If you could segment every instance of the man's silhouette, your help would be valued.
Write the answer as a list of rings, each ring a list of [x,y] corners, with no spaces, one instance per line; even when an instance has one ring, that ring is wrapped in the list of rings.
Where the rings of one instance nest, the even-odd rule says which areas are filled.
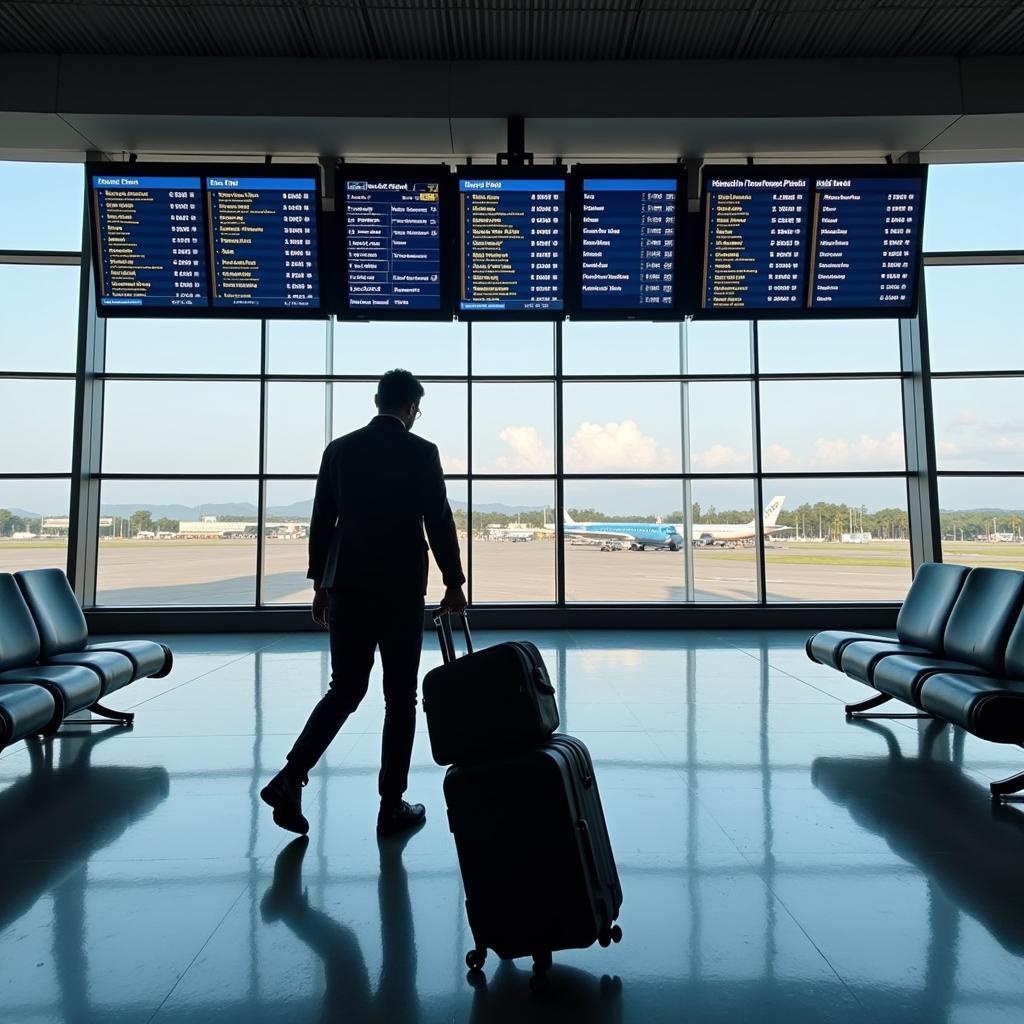
[[[333,441],[324,452],[316,488],[310,528],[308,577],[314,581],[313,619],[330,630],[332,672],[330,689],[315,707],[281,770],[260,793],[273,810],[276,824],[304,835],[310,827],[301,810],[301,788],[308,780],[308,774],[367,691],[375,649],[380,648],[386,709],[383,731],[377,833],[385,835],[420,826],[426,817],[423,805],[404,802],[415,729],[418,673],[428,570],[428,552],[424,528],[447,589],[441,606],[458,611],[466,606],[458,538],[448,500],[437,446],[409,432],[420,414],[419,405],[425,390],[411,373],[395,369],[381,377],[375,399],[379,414],[366,426]]]

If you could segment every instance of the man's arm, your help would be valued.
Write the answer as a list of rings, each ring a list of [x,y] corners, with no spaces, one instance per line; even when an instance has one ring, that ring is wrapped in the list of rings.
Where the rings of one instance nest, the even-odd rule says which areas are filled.
[[[318,475],[309,529],[309,561],[307,577],[312,580],[316,591],[321,589],[327,555],[330,547],[338,517],[338,512],[332,485],[329,478],[327,451],[325,450]]]
[[[445,586],[450,589],[460,588],[465,582],[461,561],[461,556],[454,519],[447,497],[445,483],[437,446],[432,446],[432,454],[424,483],[423,506],[424,523],[429,544],[440,569]]]

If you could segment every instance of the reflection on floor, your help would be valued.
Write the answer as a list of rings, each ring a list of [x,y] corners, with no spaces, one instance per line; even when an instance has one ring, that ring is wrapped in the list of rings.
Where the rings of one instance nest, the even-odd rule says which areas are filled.
[[[167,679],[140,683],[121,695],[138,710],[135,729],[68,730],[51,743],[13,746],[0,760],[0,1020],[15,1022],[245,1024],[335,1021],[397,1024],[573,1022],[951,1022],[1018,1022],[1024,991],[1024,814],[989,804],[985,782],[1021,768],[1016,754],[923,722],[845,723],[840,705],[864,689],[806,661],[800,635],[789,633],[533,633],[556,677],[564,727],[586,739],[594,754],[625,894],[622,945],[558,954],[549,992],[536,998],[525,983],[528,964],[488,964],[486,986],[467,985],[463,957],[469,946],[459,878],[441,796],[442,771],[432,764],[423,728],[418,737],[410,796],[428,804],[428,826],[403,844],[379,844],[372,833],[381,711],[378,687],[313,776],[304,801],[314,828],[307,844],[274,828],[257,795],[327,681],[326,643],[322,635],[174,637],[175,669]],[[440,659],[428,638],[425,670]]]

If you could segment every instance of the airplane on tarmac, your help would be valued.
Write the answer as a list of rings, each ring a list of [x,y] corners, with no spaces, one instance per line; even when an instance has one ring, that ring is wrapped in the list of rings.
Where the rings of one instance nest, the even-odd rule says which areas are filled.
[[[684,544],[684,524],[646,523],[576,522],[566,510],[563,529],[566,536],[574,542],[600,545],[603,550],[616,550],[624,547],[633,550],[644,550],[648,547],[678,551]],[[756,537],[755,521],[742,524],[693,524],[692,533],[695,541],[706,544],[734,542]],[[764,510],[763,532],[767,536],[790,529],[776,524],[786,496],[775,496]],[[553,526],[545,526],[545,530],[554,530]]]

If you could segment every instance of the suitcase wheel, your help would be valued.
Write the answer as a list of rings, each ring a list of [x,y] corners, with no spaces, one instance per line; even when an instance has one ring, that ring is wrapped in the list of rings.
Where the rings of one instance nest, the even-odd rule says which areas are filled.
[[[465,960],[466,964],[470,971],[477,972],[481,971],[486,961],[487,955],[486,950],[473,949],[467,953]]]
[[[621,942],[622,936],[622,930],[620,926],[616,924],[606,931],[602,932],[599,936],[598,941],[603,948],[607,948],[611,944]]]

